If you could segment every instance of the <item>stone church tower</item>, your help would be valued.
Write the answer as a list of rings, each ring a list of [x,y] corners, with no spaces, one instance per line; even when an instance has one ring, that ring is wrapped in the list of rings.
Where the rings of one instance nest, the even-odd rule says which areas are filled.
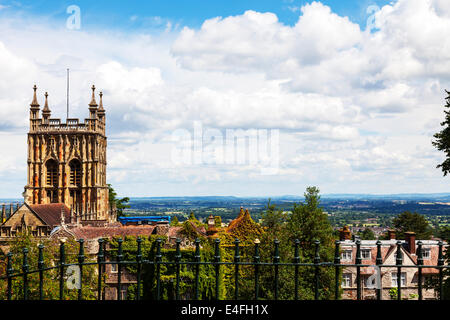
[[[102,93],[100,93],[99,106],[95,98],[95,86],[92,86],[92,97],[89,106],[89,118],[82,123],[77,119],[67,119],[66,123],[62,123],[60,119],[51,119],[51,113],[48,103],[48,94],[45,92],[45,101],[41,118],[39,114],[40,108],[36,95],[37,88],[35,84],[33,99],[30,106],[30,130],[28,134],[28,176],[24,194],[24,199],[27,204],[38,204],[63,203],[71,210],[71,214],[83,220],[111,220],[109,201],[108,197],[109,193],[106,181],[106,153],[107,139],[105,133],[105,112],[102,102]]]

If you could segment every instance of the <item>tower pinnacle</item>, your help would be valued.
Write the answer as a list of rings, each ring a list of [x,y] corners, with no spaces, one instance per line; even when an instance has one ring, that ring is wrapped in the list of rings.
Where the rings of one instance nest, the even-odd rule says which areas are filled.
[[[40,105],[39,104],[37,100],[36,92],[37,88],[36,83],[33,87],[34,92],[33,97],[33,99],[30,105],[33,108],[39,108]]]
[[[92,85],[92,98],[90,103],[89,104],[90,107],[97,107],[97,104],[95,98],[95,85]]]

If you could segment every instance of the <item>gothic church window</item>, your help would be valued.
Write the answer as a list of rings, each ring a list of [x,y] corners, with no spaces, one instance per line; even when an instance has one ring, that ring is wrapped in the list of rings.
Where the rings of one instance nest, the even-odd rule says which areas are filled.
[[[51,159],[46,162],[46,172],[47,170],[46,181],[47,185],[50,186],[57,187],[58,185],[58,166],[55,160]]]
[[[77,186],[81,186],[81,178],[82,174],[81,169],[81,165],[79,161],[77,160],[72,160],[69,165],[70,167],[70,184],[73,185]]]

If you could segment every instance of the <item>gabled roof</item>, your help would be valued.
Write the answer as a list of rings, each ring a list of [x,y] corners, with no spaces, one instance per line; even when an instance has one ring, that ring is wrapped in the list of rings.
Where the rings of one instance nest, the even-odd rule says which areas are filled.
[[[61,203],[54,203],[50,204],[39,204],[27,205],[40,219],[44,221],[44,223],[51,227],[55,227],[56,226],[61,225],[61,211],[63,211],[65,222],[68,223],[70,222],[70,210],[65,204]]]
[[[13,213],[0,225],[5,225],[24,205],[30,212],[30,213],[34,214],[43,224],[47,224],[46,221],[43,220],[27,203],[24,203],[21,205],[13,211]]]

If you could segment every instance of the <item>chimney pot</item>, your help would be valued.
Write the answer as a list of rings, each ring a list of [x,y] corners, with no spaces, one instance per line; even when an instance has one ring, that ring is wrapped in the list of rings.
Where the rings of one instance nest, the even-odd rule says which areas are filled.
[[[351,235],[351,233],[348,227],[349,226],[344,226],[343,228],[339,230],[340,234],[340,241],[349,240],[352,238]]]
[[[405,239],[407,247],[407,249],[410,254],[414,254],[416,253],[415,242],[416,238],[416,234],[413,232],[405,232]]]
[[[388,233],[389,240],[395,240],[396,238],[395,230],[391,229],[390,230],[389,228]]]

